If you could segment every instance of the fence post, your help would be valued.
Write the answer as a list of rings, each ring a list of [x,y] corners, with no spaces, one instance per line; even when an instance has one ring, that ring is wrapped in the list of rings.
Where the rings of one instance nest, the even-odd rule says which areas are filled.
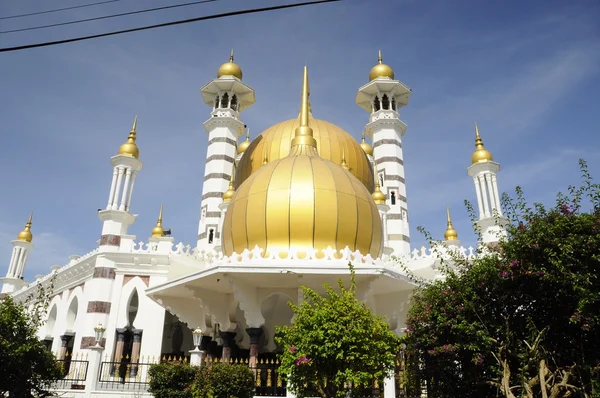
[[[99,345],[87,347],[90,351],[88,359],[88,366],[86,378],[85,391],[84,397],[87,398],[91,397],[91,393],[97,389],[99,374],[100,367],[102,360],[102,353],[105,348]]]
[[[396,389],[395,376],[395,372],[391,372],[391,373],[387,375],[384,379],[383,394],[385,398],[396,398]]]

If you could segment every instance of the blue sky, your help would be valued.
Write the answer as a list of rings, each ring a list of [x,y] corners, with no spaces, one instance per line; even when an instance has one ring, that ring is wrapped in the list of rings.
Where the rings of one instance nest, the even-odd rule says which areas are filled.
[[[105,207],[112,173],[109,159],[128,135],[134,115],[138,114],[138,141],[144,166],[136,182],[131,211],[140,215],[130,232],[146,240],[155,221],[161,201],[165,206],[164,224],[172,229],[176,240],[194,245],[196,239],[207,137],[202,125],[211,110],[200,100],[199,89],[213,78],[233,46],[244,73],[244,81],[256,90],[257,103],[242,114],[253,136],[274,123],[297,116],[302,69],[306,61],[310,69],[312,110],[316,117],[333,122],[358,137],[369,116],[354,103],[357,89],[365,82],[381,48],[385,62],[395,69],[396,77],[414,90],[409,104],[400,114],[409,127],[403,141],[412,243],[419,248],[426,241],[415,229],[421,225],[440,238],[445,230],[445,205],[449,204],[461,240],[466,246],[475,242],[463,201],[475,199],[472,181],[466,174],[474,144],[473,122],[478,121],[484,143],[503,167],[498,177],[501,192],[513,192],[516,185],[522,186],[529,200],[552,204],[557,192],[579,181],[578,157],[588,160],[591,172],[600,178],[600,105],[600,4],[596,1],[452,1],[348,0],[338,3],[183,25],[71,44],[0,54],[0,178],[3,193],[0,203],[0,274],[4,273],[10,258],[11,241],[22,228],[31,210],[35,211],[33,228],[35,249],[30,254],[25,279],[48,272],[51,265],[65,265],[70,254],[83,254],[95,248],[102,229],[95,210]],[[212,4],[52,29],[0,35],[2,47],[149,24],[248,7],[249,1],[224,0]],[[124,0],[116,3],[61,14],[0,21],[0,31],[178,2],[166,0]],[[41,10],[39,1],[5,0],[0,13],[10,15]],[[51,7],[80,4],[84,1],[56,0]],[[253,0],[252,7],[277,4],[283,1]]]

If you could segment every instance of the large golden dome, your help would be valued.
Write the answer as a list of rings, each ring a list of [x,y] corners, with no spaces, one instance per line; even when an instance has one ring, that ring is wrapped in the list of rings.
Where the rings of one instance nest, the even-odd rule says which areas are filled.
[[[372,166],[360,144],[348,133],[341,128],[327,121],[315,119],[309,114],[309,123],[313,131],[313,135],[317,143],[317,151],[321,157],[341,166],[343,153],[350,172],[363,183],[369,192],[373,192],[374,186]],[[250,145],[245,151],[236,170],[236,179],[235,184],[236,188],[262,166],[265,158],[270,162],[286,157],[290,152],[290,144],[294,136],[295,129],[300,126],[300,117],[281,122],[270,127],[254,139]]]
[[[272,160],[251,175],[237,189],[227,209],[223,225],[222,245],[223,253],[228,256],[257,246],[269,254],[292,249],[304,253],[312,249],[321,250],[331,247],[337,251],[345,248],[378,257],[382,247],[382,228],[378,210],[367,188],[349,171],[342,168],[338,163],[320,157],[310,124],[314,119],[309,119],[308,104],[308,81],[307,70],[305,66],[304,77],[302,109],[293,140],[286,140],[289,154],[283,158]],[[261,152],[255,154],[256,160],[262,160]],[[281,151],[284,144],[282,140],[276,147]],[[357,144],[359,152],[365,155]]]

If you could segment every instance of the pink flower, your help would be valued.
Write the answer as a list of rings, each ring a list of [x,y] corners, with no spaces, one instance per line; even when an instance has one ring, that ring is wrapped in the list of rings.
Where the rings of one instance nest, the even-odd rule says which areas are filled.
[[[297,350],[298,349],[294,346],[290,346],[289,349],[290,352],[295,353]]]
[[[304,357],[300,357],[296,359],[296,365],[297,367],[306,365],[310,363],[310,361],[308,358]]]

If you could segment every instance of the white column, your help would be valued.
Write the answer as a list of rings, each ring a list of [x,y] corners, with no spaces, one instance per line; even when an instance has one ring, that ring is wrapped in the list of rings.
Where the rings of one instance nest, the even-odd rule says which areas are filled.
[[[480,219],[484,218],[484,213],[482,201],[481,192],[479,181],[477,176],[474,176],[473,178],[475,186],[477,199],[478,204],[479,216]]]
[[[111,209],[112,204],[114,199],[114,195],[117,181],[117,177],[118,171],[116,167],[115,167],[113,171],[113,176],[112,180],[111,185],[108,202],[107,209]]]
[[[102,355],[104,348],[98,345],[90,347],[89,348],[88,365],[88,369],[86,377],[84,397],[92,397],[92,392],[96,390],[98,385],[98,376],[102,360]]]
[[[395,382],[394,374],[392,372],[392,375],[389,375],[384,378],[383,395],[386,398],[394,398],[396,397],[396,393]]]
[[[20,275],[22,276],[24,273],[24,269],[27,262],[29,252],[27,251],[29,250],[23,250],[23,257],[21,265],[21,271]]]
[[[491,206],[490,211],[490,216],[494,216],[494,209],[498,209],[498,205],[496,202],[495,194],[492,185],[491,177],[491,173],[486,173],[485,175],[484,173],[484,178],[487,184],[488,193]]]
[[[382,220],[383,236],[383,240],[384,246],[385,248],[388,244],[387,222],[387,218],[386,213],[383,213],[382,211],[381,216]]]
[[[19,278],[22,276],[23,272],[23,263],[25,251],[23,248],[18,248],[18,258],[16,264],[16,268],[15,277]]]
[[[125,211],[129,211],[133,190],[134,185],[137,174],[137,171],[133,171],[132,174],[131,179],[131,183],[129,188],[129,192],[125,209]]]
[[[120,192],[122,183],[122,179],[124,171],[124,170],[123,166],[118,166],[118,172],[116,188],[114,197],[113,201],[111,205],[111,209],[117,209],[117,205],[118,199]]]
[[[489,202],[488,196],[487,194],[484,176],[481,174],[476,177],[478,178],[481,191],[484,213],[485,217],[490,217]]]
[[[124,211],[126,206],[126,204],[128,197],[130,185],[131,173],[131,168],[126,168],[125,171],[125,178],[121,200],[121,202],[119,206],[119,210]]]
[[[502,216],[502,211],[500,199],[498,189],[496,175],[494,172],[491,176],[492,181],[493,193],[496,200],[497,206],[497,210],[499,215]]]
[[[14,277],[15,275],[15,271],[17,260],[17,252],[18,248],[17,247],[13,247],[9,266],[7,277]]]

